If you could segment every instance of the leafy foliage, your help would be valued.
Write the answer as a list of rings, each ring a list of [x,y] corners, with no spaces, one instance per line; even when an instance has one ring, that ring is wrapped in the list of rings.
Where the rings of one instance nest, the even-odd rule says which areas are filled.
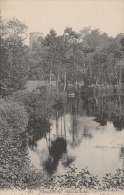
[[[8,21],[3,21],[1,17],[0,23],[2,27],[1,30],[1,39],[0,37],[1,47],[0,55],[1,57],[1,73],[0,92],[3,97],[6,95],[13,93],[13,91],[21,89],[23,89],[27,80],[28,76],[29,67],[28,60],[28,47],[23,44],[24,39],[24,35],[27,29],[27,27],[18,20],[17,19],[13,19]]]
[[[73,192],[81,192],[95,190],[93,191],[112,190],[123,190],[124,188],[123,170],[121,169],[119,169],[117,170],[115,175],[107,174],[106,175],[103,179],[103,185],[100,183],[97,176],[93,175],[89,172],[87,168],[83,169],[79,172],[76,171],[76,167],[74,166],[69,168],[71,169],[63,175],[55,175],[53,176],[49,179],[44,180],[44,184],[41,185],[44,190],[46,189],[46,191],[50,189],[53,191],[58,192],[58,191]]]
[[[120,169],[118,169],[117,168],[116,173],[115,175],[110,174],[112,173],[106,174],[106,175],[103,179],[103,185],[104,183],[103,188],[103,189],[110,190],[116,190],[114,189],[119,190],[117,189],[123,190],[124,188],[124,170]]]
[[[27,151],[27,141],[26,128],[28,120],[27,114],[24,108],[16,103],[12,102],[6,102],[2,100],[1,101],[2,105],[0,109],[1,118],[0,119],[0,124],[1,128],[0,135],[1,157],[0,161],[1,163],[1,183],[0,187],[3,189],[12,188],[19,188],[24,189],[29,186],[31,181],[36,177],[34,173],[35,173],[35,169],[32,167],[28,158]]]

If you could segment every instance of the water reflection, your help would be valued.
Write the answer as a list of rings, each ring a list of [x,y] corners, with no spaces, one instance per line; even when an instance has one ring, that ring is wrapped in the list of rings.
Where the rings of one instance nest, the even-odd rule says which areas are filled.
[[[123,159],[123,171],[124,169],[124,146],[120,148],[120,158]],[[124,170],[123,172],[123,178],[124,176]]]
[[[56,172],[62,172],[68,168],[73,162],[78,169],[81,169],[88,165],[90,171],[95,174],[102,178],[103,174],[111,172],[112,174],[117,168],[122,166],[123,147],[124,111],[124,102],[122,97],[94,97],[86,100],[82,99],[72,99],[68,100],[66,107],[61,102],[57,102],[54,106],[55,114],[49,123],[49,121],[45,119],[39,119],[32,117],[29,121],[29,126],[31,138],[29,144],[31,148],[31,145],[35,146],[39,152],[39,154],[36,150],[38,156],[40,156],[40,162],[41,166],[47,173],[51,175]],[[45,149],[43,151],[43,147],[40,144],[43,137],[46,139],[46,145],[44,144]],[[51,129],[50,127],[50,123],[51,121]],[[42,154],[39,155],[40,151]],[[61,166],[59,166],[61,162]]]
[[[94,120],[99,123],[100,123],[101,126],[106,126],[108,121],[113,122],[114,127],[118,130],[120,130],[124,129],[124,97],[118,96],[102,96],[98,97],[94,97],[87,100],[84,99],[84,109],[86,110],[85,112],[87,116],[92,116],[96,118]]]
[[[50,124],[49,120],[44,118],[45,117],[38,116],[34,114],[31,116],[30,117],[28,123],[27,129],[28,131],[28,144],[29,146],[32,150],[36,148],[37,146],[37,141],[43,138],[44,136],[47,140],[47,135],[50,131]]]
[[[47,158],[43,165],[45,169],[49,174],[53,174],[57,169],[60,158],[61,160],[64,153],[65,155],[67,151],[67,143],[65,139],[61,137],[57,137],[56,140],[52,141],[51,140],[51,144],[49,148],[49,155],[48,160]]]
[[[70,143],[71,147],[74,147],[72,148],[79,146],[82,141],[83,138],[87,138],[91,139],[92,137],[92,133],[90,132],[89,131],[87,127],[86,126],[80,130],[80,126],[81,124],[79,116],[87,115],[86,114],[86,112],[84,112],[83,106],[82,102],[83,104],[82,100],[76,99],[72,100],[69,103],[71,118],[70,122],[71,126],[71,128],[69,132],[72,136],[72,139]]]
[[[84,128],[83,137],[86,138],[90,139],[93,138],[93,135],[89,132],[87,128]]]

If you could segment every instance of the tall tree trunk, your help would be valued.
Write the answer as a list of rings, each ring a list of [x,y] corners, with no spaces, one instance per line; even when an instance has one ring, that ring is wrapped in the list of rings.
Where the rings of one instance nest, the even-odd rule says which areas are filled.
[[[62,111],[61,113],[61,136],[62,134]]]
[[[57,91],[58,94],[59,92],[59,68],[58,66],[58,71],[56,83]]]
[[[50,76],[49,81],[49,85],[51,85],[51,81],[52,69],[50,69]]]
[[[121,94],[121,86],[122,74],[122,65],[120,66],[119,77],[119,94]]]
[[[49,85],[51,85],[52,77],[52,65],[53,65],[51,61],[50,66],[50,74],[49,81]]]
[[[65,92],[67,81],[67,77],[66,79],[67,75],[65,74],[67,74],[65,70],[64,77],[64,90]]]
[[[56,133],[58,136],[58,111],[56,111]]]
[[[76,63],[74,61],[75,73],[75,85],[77,89],[77,70]]]
[[[65,115],[65,106],[64,108],[64,116],[63,114],[64,120],[64,134],[66,140],[66,128]]]
[[[94,85],[98,86],[98,81],[99,79],[97,77],[96,84]]]
[[[91,87],[91,67],[90,56],[90,52],[89,54],[89,84]]]

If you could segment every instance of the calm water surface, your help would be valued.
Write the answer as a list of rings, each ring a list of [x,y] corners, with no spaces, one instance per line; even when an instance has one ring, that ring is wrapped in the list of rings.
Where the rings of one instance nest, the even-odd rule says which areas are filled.
[[[108,101],[104,105],[104,100],[95,101],[91,102],[85,102],[82,100],[68,100],[66,111],[62,114],[57,112],[50,120],[51,124],[51,131],[46,138],[42,138],[38,140],[36,145],[31,149],[29,146],[29,154],[31,161],[35,167],[41,170],[45,170],[50,175],[57,173],[64,174],[69,168],[69,166],[73,166],[77,167],[77,171],[79,171],[83,168],[88,167],[89,171],[93,174],[97,175],[100,180],[104,177],[106,173],[110,173],[114,174],[117,168],[123,168],[124,148],[124,135],[123,120],[123,104],[117,100],[117,104],[115,107],[115,100]]]

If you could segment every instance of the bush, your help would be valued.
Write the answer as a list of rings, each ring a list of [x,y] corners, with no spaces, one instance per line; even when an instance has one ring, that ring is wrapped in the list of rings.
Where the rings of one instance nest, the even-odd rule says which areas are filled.
[[[115,175],[110,174],[112,173],[106,174],[106,175],[103,179],[103,189],[108,190],[116,190],[121,189],[119,190],[124,190],[124,170],[120,169],[117,169]]]
[[[28,116],[26,112],[26,111],[23,106],[20,106],[16,101],[16,103],[12,101],[9,102],[2,100],[1,101],[0,113],[1,115],[0,121],[2,124],[2,129],[4,128],[5,130],[5,127],[9,127],[9,131],[11,128],[12,130],[13,131],[18,134],[18,132],[18,130],[20,134],[21,133],[25,131],[25,127],[27,126],[28,120]],[[6,131],[8,131],[8,128],[6,128]],[[4,122],[4,126],[3,124]],[[17,132],[15,132],[16,130]]]
[[[50,179],[45,182],[44,183],[44,187],[47,189],[53,189],[58,190],[60,189],[65,191],[65,192],[69,190],[75,192],[75,191],[80,192],[80,191],[85,189],[90,190],[95,189],[93,190],[97,190],[101,188],[101,187],[98,180],[97,176],[91,175],[87,168],[85,169],[83,169],[79,172],[78,173],[75,166],[74,166],[69,168],[71,169],[63,175],[55,175],[50,178]]]
[[[28,121],[28,117],[26,112],[24,108],[16,103],[12,102],[13,101],[7,102],[1,99],[0,116],[0,123],[1,129],[0,134],[1,132],[0,140],[1,154],[1,158],[0,160],[2,169],[0,186],[2,189],[5,188],[20,188],[22,189],[27,187],[31,181],[34,174],[34,173],[33,169],[31,172],[30,162],[27,156],[27,141],[26,128]]]

